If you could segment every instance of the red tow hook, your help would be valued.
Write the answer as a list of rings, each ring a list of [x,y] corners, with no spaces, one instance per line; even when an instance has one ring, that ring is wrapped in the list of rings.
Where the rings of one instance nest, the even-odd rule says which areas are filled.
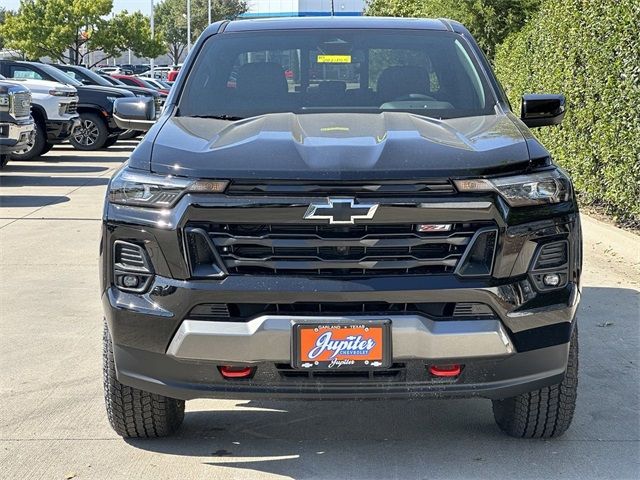
[[[460,375],[461,371],[461,364],[451,364],[449,365],[433,365],[429,366],[428,370],[430,374],[436,377],[456,377]]]
[[[256,367],[249,367],[227,366],[220,366],[218,368],[220,372],[223,377],[228,379],[233,378],[247,378],[253,375]]]

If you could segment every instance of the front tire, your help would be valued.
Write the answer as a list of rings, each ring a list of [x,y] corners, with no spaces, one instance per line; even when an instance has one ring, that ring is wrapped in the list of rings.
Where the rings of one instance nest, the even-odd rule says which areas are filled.
[[[548,438],[561,436],[569,427],[573,418],[576,403],[578,380],[578,328],[576,323],[571,336],[567,367],[564,379],[558,384],[547,387],[510,398],[492,401],[495,421],[502,430],[510,436],[522,438]]]
[[[184,400],[173,399],[141,390],[121,384],[116,377],[112,343],[106,322],[103,333],[103,369],[104,395],[108,419],[113,429],[121,436],[127,438],[152,438],[168,436],[177,430],[183,421],[184,417],[185,404]]]
[[[99,115],[94,113],[80,113],[80,125],[73,132],[69,140],[72,145],[77,149],[83,151],[94,151],[102,148],[107,140],[109,135],[107,125]]]
[[[9,155],[7,154],[0,154],[0,169],[4,168],[8,162],[9,158]]]
[[[20,161],[29,161],[37,158],[46,153],[47,142],[45,129],[43,127],[39,122],[35,122],[35,131],[32,138],[23,149],[13,152],[9,155],[11,160]]]

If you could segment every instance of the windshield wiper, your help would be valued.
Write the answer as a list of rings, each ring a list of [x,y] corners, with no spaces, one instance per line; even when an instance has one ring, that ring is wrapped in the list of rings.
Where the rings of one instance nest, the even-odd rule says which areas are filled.
[[[196,118],[218,119],[222,120],[233,121],[243,120],[245,118],[244,117],[228,115],[226,114],[222,114],[224,115],[188,115],[189,117]]]

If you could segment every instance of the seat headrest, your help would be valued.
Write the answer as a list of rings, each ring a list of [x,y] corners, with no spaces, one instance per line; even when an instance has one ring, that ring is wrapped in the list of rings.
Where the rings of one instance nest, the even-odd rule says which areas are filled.
[[[390,101],[409,94],[416,93],[427,94],[430,92],[428,80],[428,72],[426,68],[415,66],[391,66],[382,71],[379,76],[377,82],[377,92],[381,99],[385,101]]]
[[[273,62],[246,63],[239,68],[236,81],[236,88],[238,93],[253,98],[286,94],[288,91],[288,86],[284,70],[280,64]]]
[[[318,93],[324,95],[340,95],[345,93],[346,89],[346,82],[342,81],[335,81],[323,81],[318,84]]]

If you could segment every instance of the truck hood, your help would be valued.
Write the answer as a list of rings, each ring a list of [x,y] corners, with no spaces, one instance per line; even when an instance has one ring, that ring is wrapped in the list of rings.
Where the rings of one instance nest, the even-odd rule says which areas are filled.
[[[16,85],[20,85],[29,88],[32,93],[41,93],[48,94],[50,90],[56,90],[72,92],[76,93],[77,91],[75,87],[57,82],[43,80],[29,79],[8,79],[2,81],[5,82],[12,83]]]
[[[115,87],[111,87],[94,85],[84,85],[76,87],[80,95],[82,96],[82,93],[88,93],[99,94],[117,97],[123,97],[134,96],[132,93],[126,90]]]
[[[152,148],[151,167],[152,172],[204,178],[237,179],[272,179],[349,180],[428,178],[458,177],[499,173],[525,168],[529,161],[527,144],[512,115],[501,114],[441,120],[400,112],[386,112],[377,114],[297,114],[290,113],[270,114],[233,122],[215,119],[180,117],[170,117],[159,130]]]

